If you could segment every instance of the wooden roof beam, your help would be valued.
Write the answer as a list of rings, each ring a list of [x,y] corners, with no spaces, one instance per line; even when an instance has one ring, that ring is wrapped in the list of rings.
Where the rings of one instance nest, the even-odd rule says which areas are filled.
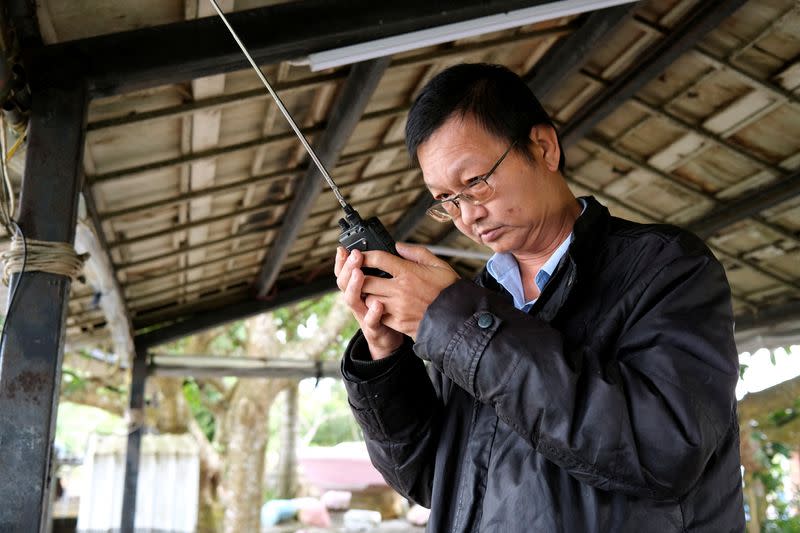
[[[596,150],[604,152],[632,167],[644,170],[668,182],[686,193],[703,199],[713,206],[721,206],[727,204],[721,204],[717,197],[713,195],[658,168],[639,158],[622,152],[605,139],[594,134],[588,134],[581,142],[591,146]],[[768,221],[757,214],[750,215],[755,221],[786,239],[797,239],[798,237],[783,227]]]
[[[261,87],[199,100],[170,107],[93,121],[86,126],[89,132],[130,125],[138,125],[159,120],[177,118],[202,110],[222,109],[234,105],[269,99],[270,95]],[[526,31],[484,41],[472,42],[421,54],[395,59],[391,63],[389,69],[419,66],[451,57],[461,56],[474,51],[489,51],[523,43],[527,41],[569,34],[574,29],[574,25],[569,25]],[[316,89],[326,84],[337,82],[346,78],[347,72],[343,69],[338,69],[333,72],[290,81],[276,81],[272,86],[281,96]]]
[[[638,62],[630,67],[627,72],[610,83],[605,89],[592,99],[574,115],[560,132],[562,141],[565,147],[573,145],[586,135],[599,123],[659,75],[684,53],[690,50],[711,31],[737,10],[746,0],[710,0],[701,3],[660,41],[646,51]]]
[[[248,68],[247,62],[221,22],[215,16],[66,42],[27,51],[25,60],[29,71],[51,80],[70,80],[81,76],[88,81],[93,96],[106,96]],[[353,0],[343,3],[324,0],[309,0],[302,2],[291,2],[231,13],[228,18],[258,64],[271,64],[308,56],[313,53],[505,12],[550,2],[546,0],[409,0],[403,2],[375,2],[371,0]]]
[[[635,8],[635,4],[623,4],[594,12],[587,16],[581,26],[570,35],[555,43],[548,52],[523,78],[539,100],[545,100],[548,95],[569,77],[581,69],[586,62],[592,50],[596,48],[598,43],[608,38],[621,24],[627,20]]]
[[[92,196],[84,190],[83,196],[88,215],[88,220],[77,222],[75,242],[76,251],[90,253],[84,267],[96,293],[100,293],[99,305],[105,315],[112,341],[113,349],[118,361],[124,361],[130,365],[135,354],[131,316],[120,284],[115,274],[108,246],[103,234]]]
[[[211,160],[229,154],[275,144],[296,142],[296,135],[292,132],[284,132],[237,143],[208,149],[163,160],[156,161],[132,167],[120,169],[104,173],[87,176],[87,181],[92,185],[109,182],[143,173],[184,167],[188,164]],[[407,112],[407,107],[401,106],[368,113],[362,116],[361,121],[388,119]],[[331,126],[323,123],[300,129],[305,136],[316,134],[327,131]]]
[[[790,175],[779,179],[775,182],[763,188],[759,188],[749,192],[737,199],[726,203],[717,209],[703,216],[702,219],[690,225],[689,229],[703,238],[707,238],[722,229],[742,220],[755,216],[767,209],[800,195],[800,169]]]
[[[183,320],[136,335],[135,342],[137,349],[148,349],[154,346],[175,340],[224,323],[245,318],[252,316],[334,291],[336,287],[335,278],[328,276],[300,286],[277,291],[273,297],[265,300],[250,299],[220,308],[190,314]]]
[[[788,302],[774,306],[770,306],[760,310],[753,312],[742,313],[736,317],[736,336],[743,339],[753,335],[764,334],[777,335],[781,333],[782,325],[790,325],[795,322],[794,330],[796,330],[797,322],[800,322],[800,300],[793,300]]]
[[[261,87],[257,88],[199,99],[190,102],[163,108],[92,121],[87,124],[87,132],[92,132],[124,126],[146,124],[152,121],[179,118],[201,111],[209,111],[267,99],[271,96]],[[290,81],[279,82],[273,83],[273,87],[281,96],[312,90],[328,83],[333,83],[346,78],[346,73],[343,69],[333,72]]]

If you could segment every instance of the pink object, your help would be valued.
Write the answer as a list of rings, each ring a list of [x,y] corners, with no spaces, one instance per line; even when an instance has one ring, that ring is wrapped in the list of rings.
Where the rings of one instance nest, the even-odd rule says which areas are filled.
[[[329,490],[322,494],[321,500],[322,502],[328,510],[338,510],[343,511],[349,508],[352,497],[352,493],[348,491]]]
[[[387,485],[380,473],[372,466],[364,443],[343,443],[333,447],[306,448],[298,453],[298,460],[307,482],[321,490],[340,490],[359,491],[371,486],[387,487]]]
[[[294,500],[298,506],[298,519],[302,525],[307,526],[326,528],[331,527],[331,521],[330,516],[326,508],[320,501],[313,498],[302,498]]]

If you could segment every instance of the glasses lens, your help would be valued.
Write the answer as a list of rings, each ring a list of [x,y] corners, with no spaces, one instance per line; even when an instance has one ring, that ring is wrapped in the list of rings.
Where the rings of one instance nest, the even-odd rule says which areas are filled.
[[[447,202],[443,204],[438,204],[428,209],[426,213],[432,218],[441,222],[446,222],[452,220],[453,217],[458,215],[459,209],[451,202]]]
[[[479,205],[491,199],[494,193],[494,189],[484,178],[470,186],[467,190],[462,193],[461,197],[467,201],[474,205]]]

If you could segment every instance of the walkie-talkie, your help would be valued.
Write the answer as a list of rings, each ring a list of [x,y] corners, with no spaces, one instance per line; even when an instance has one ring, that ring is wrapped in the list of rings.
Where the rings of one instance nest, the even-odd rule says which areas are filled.
[[[347,251],[355,249],[362,251],[376,250],[389,252],[395,255],[399,255],[396,250],[394,241],[381,222],[375,216],[364,221],[357,211],[344,199],[335,183],[300,130],[277,94],[269,83],[261,70],[254,61],[215,0],[209,0],[260,79],[269,92],[278,107],[333,192],[345,213],[344,217],[339,220],[339,224],[342,230],[339,241]],[[380,270],[369,268],[363,268],[364,274],[388,278],[392,276]]]

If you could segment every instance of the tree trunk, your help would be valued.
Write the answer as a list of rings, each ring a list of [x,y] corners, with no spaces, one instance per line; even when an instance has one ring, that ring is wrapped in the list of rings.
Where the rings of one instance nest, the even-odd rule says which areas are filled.
[[[221,530],[222,518],[222,506],[218,496],[218,489],[220,481],[220,470],[221,458],[212,445],[208,440],[196,420],[191,419],[188,428],[198,443],[200,460],[199,491],[197,533],[216,533]]]
[[[186,416],[185,431],[191,432],[198,444],[200,459],[197,533],[217,533],[221,530],[222,518],[222,505],[218,492],[220,481],[222,459],[216,449],[208,440],[189,410],[183,391],[182,381],[176,379],[158,378],[159,392],[166,397],[160,400],[166,402],[169,413],[159,414],[159,423],[167,427],[175,428],[180,425],[179,418]],[[219,335],[219,330],[209,330],[189,338],[185,350],[189,353],[204,353],[215,337]],[[223,417],[218,417],[216,421],[218,426]],[[217,438],[215,433],[215,444]]]
[[[188,432],[191,414],[183,392],[183,384],[181,378],[161,377],[150,377],[150,383],[156,391],[157,402],[153,414],[155,418],[155,425],[160,433],[166,433],[179,434]]]
[[[225,498],[225,506],[223,532],[228,533],[249,531],[260,532],[260,510],[263,499],[263,482],[266,448],[268,437],[268,418],[269,410],[279,390],[269,379],[246,379],[239,382],[228,413],[228,424],[229,438],[226,457],[226,469],[223,482]]]
[[[286,406],[281,427],[279,461],[277,467],[278,474],[277,493],[278,498],[293,498],[297,490],[297,457],[298,403],[298,384],[294,382],[286,391]]]
[[[268,415],[275,398],[289,383],[284,380],[247,378],[239,380],[231,400],[225,422],[227,440],[225,468],[223,483],[225,509],[223,523],[224,533],[260,532],[260,510],[263,499],[263,485],[266,447],[268,439]],[[245,353],[252,357],[276,357],[280,352],[275,322],[270,313],[252,318],[246,322],[248,332]]]

